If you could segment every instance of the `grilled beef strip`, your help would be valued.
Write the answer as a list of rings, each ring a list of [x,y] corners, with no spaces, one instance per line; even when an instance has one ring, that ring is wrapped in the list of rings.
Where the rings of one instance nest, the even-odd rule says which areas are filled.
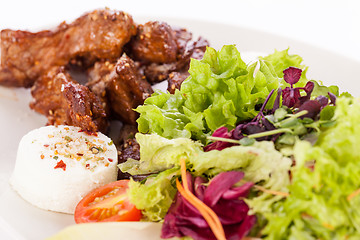
[[[125,52],[140,65],[140,68],[148,81],[153,84],[169,79],[169,73],[176,72],[182,73],[182,79],[185,79],[189,68],[190,58],[200,59],[202,58],[207,46],[209,45],[208,41],[201,37],[196,40],[193,40],[192,33],[183,28],[173,27],[164,22],[152,21],[137,26],[137,33],[125,47]]]
[[[100,131],[105,132],[108,126],[108,122],[105,111],[98,96],[93,93],[86,87],[76,82],[67,72],[64,67],[53,67],[37,81],[32,88],[31,92],[33,99],[30,104],[30,108],[41,114],[45,115],[48,119],[48,125],[69,125],[81,127],[84,131],[95,132]]]
[[[121,56],[123,47],[136,33],[136,26],[131,16],[121,11],[112,11],[108,9],[100,9],[86,14],[80,17],[70,24],[64,22],[58,26],[55,30],[49,30],[33,33],[33,32],[5,29],[1,31],[1,46],[0,84],[5,86],[20,87],[31,87],[38,78],[49,70],[52,66],[64,66],[70,63],[74,65],[80,65],[84,67],[88,67],[100,59],[104,59],[115,60]]]
[[[105,103],[106,108],[109,109],[111,117],[122,121],[123,123],[135,125],[138,114],[132,110],[139,105],[143,104],[145,99],[150,96],[153,92],[151,85],[150,85],[139,71],[134,61],[125,54],[114,64],[109,62],[97,63],[89,72],[89,78],[90,80],[87,85],[92,91],[102,98]]]

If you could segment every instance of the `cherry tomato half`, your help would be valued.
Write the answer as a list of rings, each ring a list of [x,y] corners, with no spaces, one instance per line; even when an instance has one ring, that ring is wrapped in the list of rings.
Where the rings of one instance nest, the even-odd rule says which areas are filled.
[[[121,180],[107,184],[92,191],[79,202],[75,210],[74,217],[76,223],[99,222],[129,221],[139,221],[141,217],[141,211],[136,208],[134,204],[129,201],[127,193],[128,185],[129,180]]]

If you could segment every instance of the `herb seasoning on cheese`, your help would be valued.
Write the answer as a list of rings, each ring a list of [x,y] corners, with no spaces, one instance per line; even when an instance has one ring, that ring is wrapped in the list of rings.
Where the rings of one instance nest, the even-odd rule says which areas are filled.
[[[17,158],[13,175],[11,179],[11,183],[13,187],[24,199],[37,206],[44,209],[72,214],[76,205],[81,199],[85,195],[92,189],[113,181],[117,180],[117,160],[117,150],[111,139],[101,133],[91,133],[84,131],[77,127],[60,125],[62,126],[48,126],[33,130],[24,136],[20,142],[18,149]]]

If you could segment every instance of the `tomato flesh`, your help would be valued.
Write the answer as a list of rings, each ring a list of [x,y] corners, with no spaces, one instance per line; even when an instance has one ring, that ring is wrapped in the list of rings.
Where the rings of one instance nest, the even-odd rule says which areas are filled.
[[[139,221],[141,218],[141,211],[136,208],[134,204],[129,201],[127,193],[128,185],[129,180],[121,180],[107,184],[92,191],[81,200],[78,204],[75,210],[74,217],[76,223],[101,222],[124,221]]]

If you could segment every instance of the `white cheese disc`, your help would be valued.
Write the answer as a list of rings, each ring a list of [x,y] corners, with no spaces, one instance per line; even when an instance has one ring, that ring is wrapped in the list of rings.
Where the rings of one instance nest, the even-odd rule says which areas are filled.
[[[101,133],[91,134],[81,131],[81,128],[70,126],[47,126],[33,130],[24,136],[19,143],[15,167],[10,183],[17,192],[26,200],[37,207],[48,210],[65,213],[73,214],[77,203],[90,191],[95,188],[117,180],[117,150],[111,139]]]

